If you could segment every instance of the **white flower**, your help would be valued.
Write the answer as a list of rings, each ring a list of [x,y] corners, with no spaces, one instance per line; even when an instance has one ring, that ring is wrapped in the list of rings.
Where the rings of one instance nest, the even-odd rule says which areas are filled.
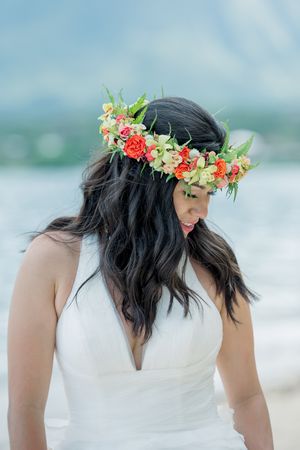
[[[141,133],[143,129],[144,131],[146,128],[146,126],[145,125],[141,123],[142,124],[132,124],[131,126],[137,133]]]
[[[119,139],[118,138],[117,145],[118,147],[122,149],[124,148],[125,144],[125,142]]]
[[[200,153],[199,150],[195,149],[191,149],[189,153],[189,158],[192,159],[196,157],[200,157]]]
[[[108,141],[107,141],[109,146],[114,144],[115,135],[114,137],[114,135],[110,133],[111,134],[107,135],[108,137]]]
[[[162,161],[166,163],[167,164],[171,164],[172,162],[172,156],[169,152],[165,151],[164,151],[162,159]]]
[[[170,138],[170,136],[168,135],[159,135],[158,140],[159,145],[161,148],[165,148],[165,149],[169,148],[169,149],[173,147],[169,144],[167,144],[167,142]]]
[[[103,125],[105,128],[109,128],[113,127],[116,123],[116,120],[111,118],[108,118],[103,124]]]
[[[226,163],[226,173],[230,173],[232,166],[230,164]]]

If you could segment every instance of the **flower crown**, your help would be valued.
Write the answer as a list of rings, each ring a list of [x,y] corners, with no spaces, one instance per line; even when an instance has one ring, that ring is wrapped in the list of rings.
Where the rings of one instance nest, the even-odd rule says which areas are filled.
[[[137,99],[136,103],[126,106],[120,92],[118,102],[116,102],[113,95],[106,89],[111,102],[103,104],[104,113],[98,119],[102,121],[99,131],[107,145],[108,151],[112,153],[111,161],[116,152],[122,157],[126,156],[144,163],[142,170],[143,171],[147,163],[152,169],[151,175],[155,171],[161,172],[161,176],[167,175],[166,181],[175,177],[186,182],[184,185],[186,194],[190,194],[192,183],[211,188],[215,191],[227,187],[226,195],[229,197],[233,192],[235,201],[238,188],[238,183],[246,174],[250,170],[259,164],[251,165],[249,157],[246,156],[252,144],[253,136],[239,146],[235,148],[229,144],[229,129],[227,125],[223,124],[226,130],[226,135],[224,144],[219,153],[205,149],[200,150],[188,147],[192,139],[187,129],[190,139],[180,146],[175,137],[171,137],[171,125],[168,135],[161,135],[151,132],[158,116],[156,115],[149,129],[142,123],[147,109],[148,101],[145,94]]]

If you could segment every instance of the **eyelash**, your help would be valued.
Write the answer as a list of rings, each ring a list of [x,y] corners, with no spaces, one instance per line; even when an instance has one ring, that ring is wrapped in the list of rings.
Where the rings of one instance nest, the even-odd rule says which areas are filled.
[[[191,195],[187,193],[187,195],[184,191],[183,194],[189,198],[198,198],[197,195],[191,194]],[[216,191],[212,191],[207,194],[211,196],[216,195]]]

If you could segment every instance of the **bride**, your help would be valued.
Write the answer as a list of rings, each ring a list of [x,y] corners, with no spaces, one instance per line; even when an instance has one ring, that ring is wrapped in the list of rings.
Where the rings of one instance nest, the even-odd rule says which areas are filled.
[[[211,197],[224,187],[229,195],[236,196],[239,182],[253,166],[247,156],[251,139],[236,149],[229,145],[229,130],[196,103],[180,97],[166,97],[148,102],[144,95],[128,107],[120,96],[118,101],[109,93],[111,102],[103,105],[100,129],[105,147],[87,169],[82,185],[83,201],[77,216],[57,218],[31,241],[17,276],[10,309],[8,337],[9,395],[8,423],[11,450],[147,450],[186,450],[273,449],[271,426],[267,407],[256,369],[250,303],[257,297],[245,284],[234,253],[223,238],[208,228],[205,221]],[[69,407],[69,421],[59,441],[54,443],[45,426],[44,414],[51,377],[54,351],[61,369]],[[216,402],[213,377],[217,366],[221,376],[228,401],[230,420],[221,416]]]

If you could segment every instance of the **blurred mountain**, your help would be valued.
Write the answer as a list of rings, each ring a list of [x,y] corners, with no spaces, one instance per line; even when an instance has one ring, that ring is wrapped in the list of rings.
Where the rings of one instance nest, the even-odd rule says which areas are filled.
[[[108,2],[93,0],[88,2],[66,0],[47,2],[13,0],[2,4],[0,22],[0,51],[1,63],[0,80],[1,92],[0,115],[4,121],[38,118],[58,115],[63,118],[71,114],[78,116],[89,111],[96,114],[103,99],[103,84],[116,92],[123,87],[125,98],[129,103],[145,91],[150,95],[160,95],[162,85],[165,95],[178,95],[193,99],[206,107],[218,110],[224,108],[242,108],[276,110],[298,109],[300,97],[298,82],[300,75],[300,60],[298,56],[300,37],[299,21],[300,17],[300,3],[293,0],[212,0],[208,1],[187,0],[183,3],[178,0],[167,0],[157,3],[133,0]]]

